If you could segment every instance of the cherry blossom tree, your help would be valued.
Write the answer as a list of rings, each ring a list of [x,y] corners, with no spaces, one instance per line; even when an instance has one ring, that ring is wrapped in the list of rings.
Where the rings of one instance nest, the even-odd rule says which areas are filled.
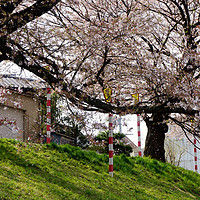
[[[166,1],[156,0],[158,1],[140,1],[140,4],[147,8],[150,14],[155,18],[161,22],[154,27],[155,31],[148,37],[143,38],[149,47],[149,52],[155,57],[153,70],[159,70],[153,72],[157,77],[157,82],[151,75],[151,80],[155,89],[152,91],[156,98],[154,99],[155,103],[167,103],[165,106],[173,109],[182,107],[186,110],[194,110],[199,111],[199,77],[200,73],[199,69],[200,65],[199,58],[199,48],[200,38],[199,34],[200,24],[200,6],[199,1],[172,0]],[[167,132],[167,126],[165,122],[166,120],[170,119],[181,127],[182,127],[185,133],[189,132],[199,137],[199,116],[196,111],[196,115],[186,115],[183,113],[175,116],[168,113],[163,114],[160,116],[155,115],[154,118],[160,118],[155,120],[147,117],[145,120],[149,131],[152,127],[153,130],[149,132],[146,142],[147,143],[146,148],[144,153],[147,155],[152,151],[157,151],[154,147],[148,145],[148,143],[155,139],[155,134],[153,134],[153,139],[151,134],[156,128],[151,124],[155,121],[160,122],[156,124],[157,129],[163,130],[155,132]],[[160,140],[164,140],[164,134],[162,137],[160,134],[156,137]],[[196,124],[191,124],[191,119],[195,118]],[[170,73],[167,76],[166,72]]]
[[[200,21],[199,0],[150,0],[146,1],[138,0],[104,0],[100,1],[86,0],[43,0],[29,1],[16,0],[12,1],[1,1],[0,8],[1,19],[0,24],[1,41],[0,52],[0,61],[11,60],[23,69],[27,69],[48,82],[56,91],[61,93],[76,106],[84,110],[104,112],[142,114],[148,128],[145,151],[145,155],[165,162],[164,151],[164,144],[165,134],[168,129],[168,120],[172,120],[188,132],[197,129],[199,120],[199,75],[199,27]],[[112,103],[105,103],[102,90],[107,88],[112,89]],[[191,115],[195,120],[195,128],[191,129],[190,121]],[[140,100],[135,102],[131,95],[139,93]],[[192,131],[193,135],[197,133]]]

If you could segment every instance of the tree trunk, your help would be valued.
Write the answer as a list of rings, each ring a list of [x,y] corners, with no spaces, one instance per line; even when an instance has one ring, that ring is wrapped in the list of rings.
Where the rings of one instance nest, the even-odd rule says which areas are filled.
[[[145,145],[144,155],[151,158],[156,159],[160,161],[165,162],[165,150],[164,148],[165,134],[168,130],[168,126],[165,121],[164,123],[165,118],[160,114],[154,114],[149,118],[150,117],[145,118],[145,120],[148,130]]]

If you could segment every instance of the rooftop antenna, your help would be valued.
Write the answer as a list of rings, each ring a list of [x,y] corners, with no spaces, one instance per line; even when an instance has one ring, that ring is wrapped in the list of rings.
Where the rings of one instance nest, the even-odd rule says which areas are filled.
[[[119,133],[122,133],[122,123],[121,122],[122,118],[120,114],[119,117],[117,121],[119,126]],[[133,133],[131,134],[126,133],[126,134],[123,135],[133,135]]]

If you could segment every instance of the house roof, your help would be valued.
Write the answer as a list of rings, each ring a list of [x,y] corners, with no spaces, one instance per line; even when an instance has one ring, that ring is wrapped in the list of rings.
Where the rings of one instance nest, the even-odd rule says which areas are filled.
[[[23,78],[12,74],[3,74],[5,75],[0,75],[0,86],[2,87],[16,89],[18,88],[30,90],[37,89],[41,89],[46,88],[46,82],[40,79],[27,78]]]
[[[126,135],[124,139],[123,137],[123,141],[125,142],[133,148],[133,149],[138,148]]]

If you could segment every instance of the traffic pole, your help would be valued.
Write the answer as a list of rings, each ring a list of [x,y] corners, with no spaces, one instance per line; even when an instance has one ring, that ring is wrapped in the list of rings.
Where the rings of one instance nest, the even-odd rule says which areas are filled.
[[[113,146],[113,116],[110,112],[109,114],[109,134],[108,138],[109,148],[109,174],[112,178],[113,176],[113,151],[114,153]],[[109,88],[105,88],[104,90],[103,88],[103,92],[105,99],[106,103],[111,103],[112,101],[111,94],[112,96],[112,90]]]
[[[194,156],[195,168],[195,172],[199,172],[196,170],[198,169],[197,166],[197,152],[196,143],[196,139],[194,137]]]
[[[118,121],[119,129],[119,133],[122,133],[122,125],[121,120],[121,116],[120,114]]]
[[[140,116],[141,115],[137,114],[137,126],[138,140],[138,156],[142,156],[141,143],[141,135],[140,120]],[[139,98],[139,94],[133,96],[136,100],[137,104],[140,100]]]
[[[109,117],[109,174],[112,178],[113,176],[113,116],[110,112]]]
[[[47,132],[47,136],[46,143],[49,144],[50,144],[51,132],[51,91],[50,87],[47,87],[47,107],[46,105],[47,111],[47,123],[46,128],[47,126],[46,130]]]
[[[138,156],[142,156],[141,143],[141,136],[140,123],[140,116],[141,115],[137,114],[137,125],[138,139]]]

